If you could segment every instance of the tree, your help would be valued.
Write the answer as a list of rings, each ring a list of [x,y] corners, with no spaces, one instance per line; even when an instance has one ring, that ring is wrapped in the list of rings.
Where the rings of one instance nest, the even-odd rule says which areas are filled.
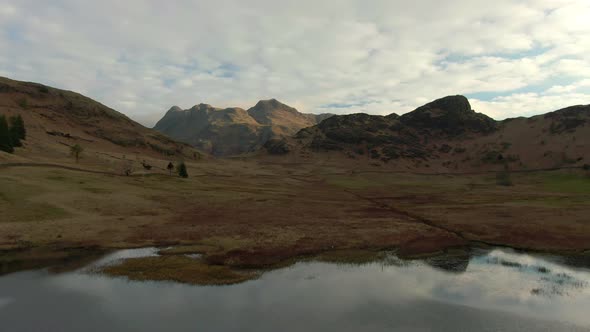
[[[183,178],[188,178],[188,174],[186,166],[184,162],[180,162],[180,163],[177,168],[178,172],[178,175]]]
[[[506,186],[512,186],[513,184],[511,177],[510,169],[509,168],[508,163],[505,163],[503,168],[504,169],[496,173],[496,181],[497,185]]]
[[[167,168],[169,171],[170,175],[172,175],[172,171],[174,170],[174,166],[172,162],[169,162],[168,166],[167,164]]]
[[[21,147],[22,145],[21,140],[24,140],[26,136],[26,130],[24,126],[24,122],[21,116],[17,115],[18,116],[13,116],[9,118],[10,126],[9,130],[12,142],[13,147]]]
[[[8,124],[4,115],[0,115],[0,151],[2,151],[10,153],[14,152],[12,141],[12,137],[9,129]]]
[[[70,147],[70,153],[75,159],[77,164],[80,158],[80,157],[84,150],[79,144],[76,144]]]
[[[13,134],[13,138],[14,136],[20,140],[25,140],[26,138],[26,130],[24,122],[21,115],[17,115],[10,118],[10,122],[11,130]]]

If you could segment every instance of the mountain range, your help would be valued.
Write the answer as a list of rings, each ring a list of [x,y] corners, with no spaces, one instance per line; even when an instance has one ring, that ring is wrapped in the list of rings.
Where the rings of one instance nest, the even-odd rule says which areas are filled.
[[[292,136],[300,130],[318,124],[332,114],[305,114],[274,99],[260,101],[254,106],[247,110],[237,107],[221,109],[203,103],[186,110],[176,106],[167,111],[164,117],[155,125],[154,129],[177,140],[188,143],[202,150],[217,156],[235,155],[257,151],[270,139],[275,138]]]
[[[336,154],[354,161],[365,161],[378,166],[389,166],[401,169],[428,169],[439,172],[495,169],[505,165],[513,169],[529,169],[575,167],[590,162],[590,104],[569,107],[549,113],[528,118],[523,117],[497,121],[473,110],[467,98],[463,96],[448,96],[429,103],[401,116],[394,113],[386,116],[355,114],[334,116],[315,126],[303,129],[291,139],[276,141],[271,145],[275,151],[310,157],[314,155]]]
[[[98,160],[109,154],[108,163],[134,155],[136,159],[147,156],[156,159],[197,159],[209,154],[216,156],[245,155],[261,159],[270,158],[276,162],[300,162],[321,163],[328,160],[353,167],[373,166],[393,170],[407,170],[433,173],[482,171],[497,170],[503,167],[524,170],[581,167],[590,163],[590,105],[572,106],[545,114],[497,121],[473,110],[467,98],[459,95],[441,98],[402,115],[393,113],[385,116],[360,113],[344,115],[320,114],[305,114],[274,99],[261,101],[248,110],[236,107],[223,109],[204,104],[197,105],[187,110],[172,107],[156,125],[154,129],[146,128],[118,112],[78,93],[52,88],[36,83],[22,82],[0,77],[0,114],[11,116],[21,114],[26,126],[27,139],[15,155],[0,153],[0,160],[17,161],[26,153],[39,159],[48,160],[67,158],[71,146],[79,143]]]

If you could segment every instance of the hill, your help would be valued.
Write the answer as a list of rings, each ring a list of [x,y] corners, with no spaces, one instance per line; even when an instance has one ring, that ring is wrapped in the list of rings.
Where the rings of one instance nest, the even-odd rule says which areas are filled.
[[[5,153],[0,154],[0,160],[11,161],[25,161],[32,158],[37,160],[54,161],[69,158],[69,148],[77,143],[85,149],[86,160],[101,161],[112,164],[115,153],[120,160],[124,156],[164,159],[191,159],[200,158],[201,154],[196,150],[187,144],[178,142],[154,130],[146,128],[122,114],[96,101],[74,92],[49,87],[38,83],[22,82],[0,77],[0,113],[8,116],[20,114],[26,124],[27,136],[23,148],[19,148],[13,156]]]
[[[357,114],[334,116],[315,126],[298,131],[294,139],[282,141],[282,150],[275,146],[268,151],[289,151],[301,160],[328,156],[343,157],[351,162],[361,164],[365,163],[399,169],[420,169],[434,172],[491,170],[507,164],[511,169],[522,169],[555,168],[579,166],[590,162],[590,106],[574,106],[543,115],[497,121],[474,111],[466,98],[462,96],[449,96],[434,101],[401,116],[394,114],[383,116]]]
[[[234,155],[256,151],[272,138],[292,136],[301,129],[317,124],[331,115],[327,114],[318,115],[301,113],[295,109],[280,102],[275,99],[259,101],[255,106],[247,110],[238,107],[221,109],[205,104],[200,104],[186,110],[173,106],[155,126],[154,129],[176,139],[187,143],[218,156]]]

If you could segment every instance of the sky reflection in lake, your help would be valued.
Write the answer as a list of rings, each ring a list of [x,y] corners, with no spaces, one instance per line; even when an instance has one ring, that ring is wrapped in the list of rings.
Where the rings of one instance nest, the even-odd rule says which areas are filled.
[[[110,278],[86,273],[87,269],[53,276],[44,271],[23,272],[0,277],[0,328],[9,331],[228,331],[469,331],[590,331],[590,318],[587,313],[590,306],[590,270],[573,268],[539,257],[500,250],[488,252],[478,252],[474,255],[431,259],[424,261],[404,262],[392,256],[381,262],[358,266],[310,262],[302,262],[287,268],[266,273],[259,279],[237,285],[220,287],[200,287],[158,282],[131,282],[121,278]]]

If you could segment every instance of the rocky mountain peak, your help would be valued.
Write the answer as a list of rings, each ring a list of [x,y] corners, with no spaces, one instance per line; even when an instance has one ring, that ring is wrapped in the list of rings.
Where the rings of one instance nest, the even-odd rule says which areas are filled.
[[[175,105],[173,106],[169,109],[167,113],[176,112],[180,112],[184,111],[178,106]]]
[[[404,125],[425,130],[434,130],[439,131],[444,134],[454,136],[469,132],[486,133],[494,131],[497,127],[496,122],[491,118],[483,114],[473,111],[467,98],[459,95],[441,98],[422,106],[411,112],[401,116],[400,120]]]
[[[468,100],[465,96],[459,95],[455,95],[453,96],[449,96],[438,99],[416,109],[414,112],[421,112],[431,110],[439,110],[443,112],[451,113],[472,112],[471,106]]]

